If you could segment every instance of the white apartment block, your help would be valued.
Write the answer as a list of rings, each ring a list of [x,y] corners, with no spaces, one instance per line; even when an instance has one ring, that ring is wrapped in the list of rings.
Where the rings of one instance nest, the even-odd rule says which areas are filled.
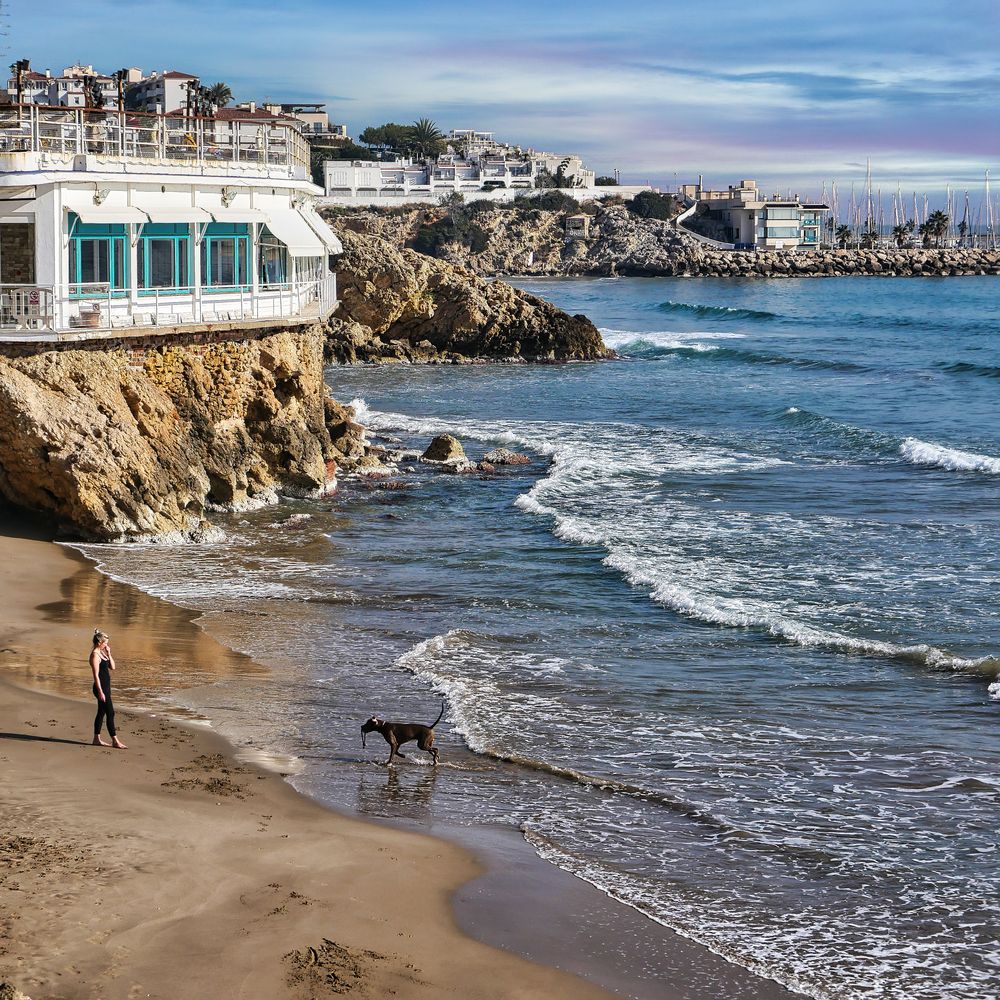
[[[129,104],[132,109],[154,113],[167,113],[186,107],[188,96],[188,83],[198,80],[196,76],[178,71],[165,69],[158,71],[154,71],[148,76],[143,77],[129,88]]]
[[[61,74],[54,76],[48,68],[42,73],[29,70],[21,74],[20,103],[67,107],[84,107],[89,103],[85,91],[85,77],[94,77],[107,107],[117,106],[118,94],[117,84],[112,77],[97,73],[91,65],[78,65],[64,68]],[[16,76],[7,81],[7,103],[18,103],[18,88]]]
[[[742,180],[739,184],[717,191],[703,189],[700,183],[681,186],[680,193],[692,206],[679,220],[695,235],[707,236],[714,241],[738,249],[804,249],[820,246],[825,215],[830,207],[822,203],[803,201],[797,195],[784,199],[777,195],[767,198],[758,190],[755,180]]]

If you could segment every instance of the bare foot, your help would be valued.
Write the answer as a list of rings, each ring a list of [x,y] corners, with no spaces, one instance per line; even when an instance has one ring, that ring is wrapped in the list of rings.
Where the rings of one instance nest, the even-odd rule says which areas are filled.
[[[103,740],[99,735],[95,735],[93,740],[92,745],[97,745],[106,747],[110,747],[112,745]]]
[[[119,749],[127,749],[127,747],[121,740],[116,737],[113,737],[113,747]]]

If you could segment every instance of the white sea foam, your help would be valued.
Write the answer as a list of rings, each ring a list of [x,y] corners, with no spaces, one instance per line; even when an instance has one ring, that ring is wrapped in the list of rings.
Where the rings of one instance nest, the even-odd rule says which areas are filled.
[[[374,411],[361,399],[352,402],[376,430],[399,430],[413,434],[457,433],[469,438],[520,445],[552,457],[551,470],[514,504],[530,515],[552,519],[554,535],[568,542],[605,548],[604,564],[622,574],[633,586],[645,588],[653,601],[693,619],[727,627],[754,629],[797,645],[859,655],[905,660],[937,668],[995,676],[1000,664],[995,656],[963,657],[926,643],[894,642],[854,635],[805,620],[789,610],[788,604],[767,599],[758,572],[747,596],[727,596],[719,591],[752,584],[743,567],[735,567],[740,576],[732,580],[714,577],[706,570],[727,571],[717,560],[703,559],[696,566],[681,550],[659,557],[648,551],[646,540],[660,533],[644,514],[647,499],[662,504],[662,497],[643,495],[656,476],[683,473],[712,475],[771,468],[784,462],[712,445],[702,447],[688,439],[634,425],[591,425],[519,422],[514,426],[482,421],[420,417]],[[724,548],[725,530],[722,520],[711,524],[693,523],[700,534],[711,533],[715,549]],[[1000,461],[939,448],[950,456],[995,463],[1000,474]],[[784,534],[796,527],[792,518],[776,518],[774,528]],[[621,476],[634,478],[635,487],[626,497]],[[741,532],[754,526],[737,518],[733,531]],[[607,498],[615,493],[619,503],[609,508]],[[875,568],[867,567],[867,574],[874,580]]]
[[[958,472],[971,472],[992,475],[1000,475],[1000,458],[963,451],[923,441],[912,437],[904,438],[899,450],[907,461],[915,465],[935,467]]]
[[[719,350],[718,346],[708,342],[716,340],[736,340],[745,338],[746,334],[708,331],[700,332],[668,331],[633,331],[602,327],[600,331],[607,346],[619,351],[647,351],[651,349],[672,350],[689,350],[699,352],[709,352]]]

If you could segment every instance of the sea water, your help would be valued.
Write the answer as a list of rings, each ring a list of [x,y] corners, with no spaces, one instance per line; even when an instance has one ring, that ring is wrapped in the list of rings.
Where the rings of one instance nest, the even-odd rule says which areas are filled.
[[[339,400],[352,399],[373,440],[419,450],[438,432],[457,434],[473,458],[498,445],[529,454],[533,464],[458,477],[406,460],[390,483],[346,478],[337,497],[218,518],[225,540],[179,548],[90,546],[106,571],[201,612],[205,628],[274,668],[270,675],[181,691],[175,697],[248,747],[294,755],[297,786],[337,807],[421,825],[499,823],[516,827],[541,856],[732,960],[814,997],[977,999],[998,993],[1000,634],[1000,284],[976,279],[577,279],[519,281],[520,286],[591,318],[622,357],[618,363],[524,366],[330,368],[327,380]],[[360,724],[371,713],[430,724],[444,701],[438,770],[413,746],[396,769],[376,767],[387,751],[380,739],[360,747]]]

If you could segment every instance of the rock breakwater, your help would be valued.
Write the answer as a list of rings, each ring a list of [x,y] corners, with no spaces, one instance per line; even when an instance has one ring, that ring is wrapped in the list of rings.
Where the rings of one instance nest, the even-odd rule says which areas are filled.
[[[583,206],[590,215],[588,238],[565,238],[565,213],[520,206],[480,207],[474,204],[430,210],[367,210],[345,214],[333,220],[341,231],[351,228],[403,245],[446,212],[470,212],[478,239],[445,243],[438,249],[439,258],[483,277],[512,275],[619,276],[696,276],[762,278],[859,275],[888,276],[1000,275],[1000,251],[980,249],[931,249],[891,248],[771,252],[736,252],[711,248],[671,222],[637,218],[623,205]],[[455,230],[469,233],[471,225]]]

